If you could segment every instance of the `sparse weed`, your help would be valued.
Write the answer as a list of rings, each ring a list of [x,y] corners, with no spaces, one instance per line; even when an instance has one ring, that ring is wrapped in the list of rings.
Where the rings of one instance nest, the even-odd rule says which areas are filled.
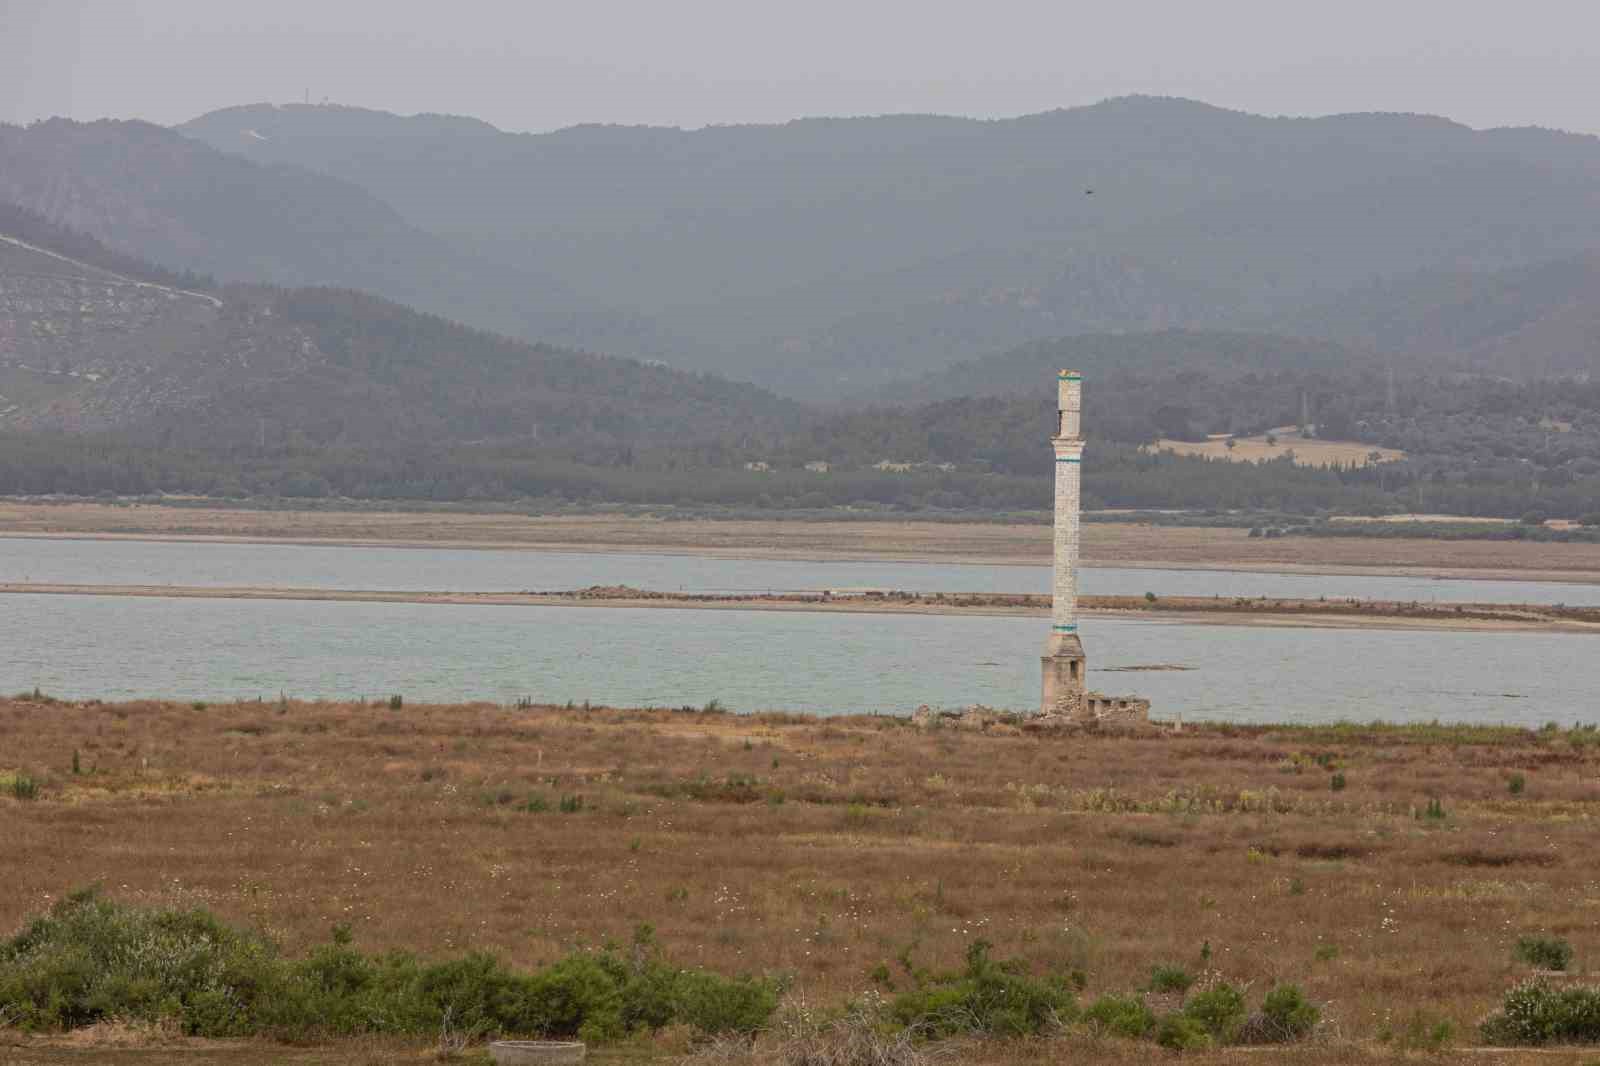
[[[1397,1051],[1438,1053],[1449,1047],[1455,1041],[1456,1025],[1449,1018],[1437,1018],[1419,1009],[1414,1009],[1398,1027],[1391,1024],[1384,1027],[1378,1035],[1381,1042],[1392,1044]]]
[[[39,781],[29,774],[19,771],[0,778],[0,787],[4,788],[5,792],[18,801],[32,801],[38,799],[41,791],[41,787]]]

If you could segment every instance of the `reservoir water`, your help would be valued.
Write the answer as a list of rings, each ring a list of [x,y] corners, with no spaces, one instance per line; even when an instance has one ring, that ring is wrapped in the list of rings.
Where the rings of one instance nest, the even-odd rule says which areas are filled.
[[[518,700],[676,706],[717,701],[739,711],[907,712],[922,704],[1029,709],[1037,703],[1040,618],[657,609],[205,600],[13,593],[0,598],[0,692],[33,689],[74,698],[344,698],[403,695],[410,701]],[[1600,640],[1584,634],[1236,627],[1089,618],[1083,625],[1094,687],[1111,694],[1135,693],[1153,699],[1156,717],[1242,721],[1431,720],[1541,724],[1600,720]],[[551,590],[603,583],[704,591],[878,587],[926,591],[1046,591],[1046,568],[869,562],[771,562],[664,555],[0,539],[0,581],[464,591]],[[1535,602],[1600,603],[1600,586],[1090,567],[1083,578],[1089,592]]]
[[[206,600],[18,594],[0,598],[0,692],[34,688],[74,698],[275,698],[281,690],[301,698],[405,695],[408,700],[584,700],[621,705],[700,705],[714,699],[735,710],[910,711],[919,705],[1030,708],[1037,699],[1041,624],[1036,618],[649,609]],[[1240,721],[1431,720],[1535,724],[1600,720],[1600,642],[1581,634],[1251,628],[1090,619],[1083,626],[1094,686],[1110,693],[1138,693],[1154,700],[1157,717]],[[1185,669],[1153,671],[1129,669],[1156,664]]]

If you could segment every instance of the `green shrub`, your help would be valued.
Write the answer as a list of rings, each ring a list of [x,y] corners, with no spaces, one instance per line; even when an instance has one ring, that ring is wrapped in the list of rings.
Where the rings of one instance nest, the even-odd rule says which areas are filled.
[[[730,979],[703,972],[679,974],[672,993],[673,1019],[686,1024],[703,1033],[722,1033],[729,1032],[752,1033],[761,1028],[777,1007],[779,989],[773,982],[746,978]]]
[[[1156,1026],[1156,1016],[1137,996],[1127,996],[1103,995],[1083,1012],[1083,1021],[1111,1034],[1134,1039],[1146,1037]]]
[[[1026,976],[1017,962],[990,960],[988,941],[978,940],[969,947],[964,971],[939,976],[894,999],[889,1014],[897,1022],[936,1039],[974,1031],[1007,1037],[1036,1034],[1054,1021],[1069,1021],[1077,1015],[1074,995],[1066,982],[1054,977],[1040,979]]]
[[[247,1033],[257,1000],[276,985],[273,948],[259,937],[231,930],[203,911],[152,912],[117,906],[89,890],[69,895],[0,947],[0,1009],[25,1029],[67,1029],[115,1016],[152,1021],[177,1020],[194,1035],[227,1036]]]
[[[0,947],[0,1014],[26,1029],[67,1029],[107,1018],[175,1022],[188,1034],[210,1037],[270,1036],[301,1039],[364,1034],[435,1036],[445,1024],[473,1038],[502,1033],[542,1037],[573,1037],[604,1044],[635,1030],[682,1023],[703,1033],[750,1032],[763,1026],[776,1007],[780,987],[766,978],[731,978],[672,967],[636,935],[634,959],[627,962],[610,953],[575,953],[533,973],[516,972],[483,952],[427,964],[402,951],[370,956],[352,946],[346,930],[336,929],[333,941],[296,960],[282,958],[264,938],[226,927],[206,912],[147,911],[112,903],[91,891],[72,895]]]
[[[1330,790],[1335,792],[1344,790],[1347,785],[1346,777],[1342,771],[1332,773],[1329,780],[1330,786]]]
[[[558,802],[558,810],[563,813],[577,813],[583,809],[584,801],[582,795],[562,795]]]
[[[1536,978],[1518,984],[1506,993],[1501,1010],[1490,1016],[1482,1025],[1482,1035],[1488,1043],[1535,1045],[1554,1043],[1589,1043],[1600,1041],[1600,986],[1556,986],[1545,980]]]
[[[1168,1015],[1161,1020],[1156,1033],[1156,1042],[1162,1047],[1177,1051],[1195,1051],[1211,1049],[1216,1042],[1202,1024],[1192,1018],[1180,1013]]]
[[[1526,784],[1526,780],[1524,775],[1520,773],[1513,773],[1508,779],[1508,791],[1513,795],[1521,795],[1525,790]]]
[[[388,699],[388,709],[396,711],[403,709],[404,701],[402,694],[393,694]]]
[[[1564,938],[1522,937],[1516,943],[1514,954],[1517,959],[1541,969],[1556,971],[1565,971],[1570,964],[1573,953],[1572,947]]]
[[[1221,983],[1191,996],[1185,1004],[1182,1013],[1203,1027],[1205,1031],[1221,1044],[1231,1042],[1237,1035],[1245,1020],[1245,1009],[1243,994],[1229,984]]]
[[[1185,993],[1193,983],[1193,976],[1183,967],[1173,964],[1163,964],[1153,967],[1150,981],[1147,987],[1149,991],[1167,993]]]
[[[1309,1035],[1320,1019],[1320,1010],[1306,999],[1298,987],[1291,984],[1279,984],[1269,991],[1264,999],[1261,1011],[1246,1022],[1240,1035],[1241,1042],[1253,1044],[1282,1043],[1297,1041]]]

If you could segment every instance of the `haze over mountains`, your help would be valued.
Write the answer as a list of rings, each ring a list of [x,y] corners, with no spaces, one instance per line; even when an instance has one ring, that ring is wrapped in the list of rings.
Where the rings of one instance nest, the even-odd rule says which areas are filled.
[[[583,126],[543,135],[506,134],[472,118],[394,115],[345,107],[256,105],[212,112],[171,131],[137,123],[49,123],[0,129],[0,195],[168,267],[212,272],[220,279],[353,286],[488,329],[753,381],[803,399],[833,402],[1031,342],[1078,335],[1187,329],[1253,331],[1321,338],[1431,366],[1488,369],[1510,376],[1591,371],[1597,357],[1592,252],[1600,248],[1600,139],[1535,129],[1477,131],[1429,116],[1366,115],[1273,120],[1174,99],[1133,97],[997,122],[909,115],[697,130]]]
[[[792,430],[802,422],[800,406],[747,385],[664,367],[515,341],[349,290],[234,285],[197,291],[180,287],[203,280],[173,277],[12,206],[0,205],[0,430],[118,432],[126,439],[190,449],[344,448],[439,449],[460,445],[532,445],[544,456],[606,464],[626,461],[630,449],[670,446],[677,449]]]

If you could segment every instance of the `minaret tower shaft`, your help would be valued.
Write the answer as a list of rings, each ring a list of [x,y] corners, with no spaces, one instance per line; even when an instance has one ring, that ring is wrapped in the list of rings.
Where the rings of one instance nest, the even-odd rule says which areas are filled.
[[[1086,659],[1077,628],[1077,570],[1079,557],[1081,466],[1084,444],[1081,426],[1082,375],[1078,371],[1064,370],[1058,373],[1058,416],[1056,432],[1051,441],[1055,458],[1052,625],[1042,662],[1042,687],[1041,714],[1082,714],[1086,683]]]

